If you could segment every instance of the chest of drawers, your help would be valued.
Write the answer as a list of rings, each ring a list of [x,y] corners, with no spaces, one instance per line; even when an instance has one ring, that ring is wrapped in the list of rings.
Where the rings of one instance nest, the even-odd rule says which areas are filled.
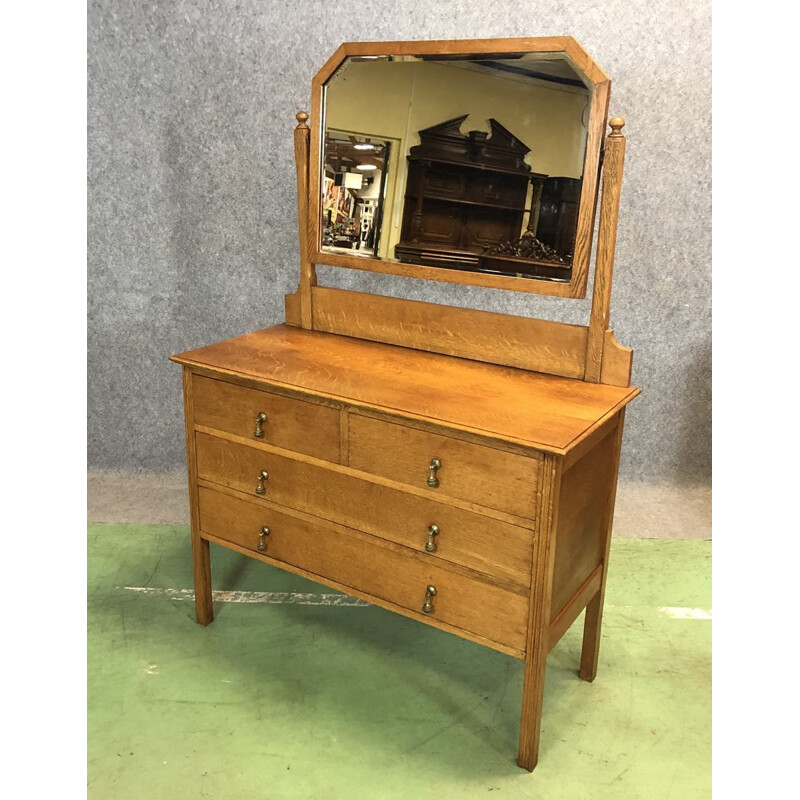
[[[639,391],[631,386],[632,351],[618,344],[608,323],[625,141],[622,117],[607,118],[611,80],[570,36],[427,42],[344,43],[311,81],[312,118],[299,111],[294,136],[297,173],[300,276],[297,292],[286,297],[286,323],[172,357],[183,369],[196,609],[200,624],[212,622],[210,542],[335,588],[400,614],[524,661],[518,765],[531,771],[537,764],[546,655],[570,626],[584,613],[580,677],[591,682],[596,675],[609,547],[625,408]],[[316,265],[429,281],[579,299],[586,296],[601,177],[602,188],[589,325],[574,325],[319,286]],[[567,213],[571,237],[558,260],[536,236],[544,172],[532,171],[531,157],[553,158],[553,144],[561,151],[552,175],[574,175],[574,208]],[[436,127],[438,143],[467,159],[438,158],[433,190],[427,185],[430,164],[407,185],[399,164],[414,151],[409,131],[432,132],[457,74],[468,77],[470,90],[456,93],[469,117],[489,128],[461,134],[461,116]],[[446,195],[471,220],[515,217],[500,257],[478,253],[497,238],[487,227],[470,231],[475,251],[469,259],[442,259],[430,249],[454,217],[430,212]],[[326,247],[330,232],[352,223],[357,196],[371,185],[352,175],[375,170],[372,244],[357,253]],[[498,160],[527,183],[512,204],[497,178]],[[386,259],[393,226],[402,217],[408,240],[394,248],[403,263]],[[517,96],[506,95],[507,74],[483,83],[486,73],[514,73]],[[500,112],[516,131],[526,130],[527,145],[491,115]],[[466,184],[461,168],[475,172]],[[542,80],[559,86],[544,92]],[[503,159],[513,150],[513,169]],[[403,197],[414,206],[392,205]]]
[[[526,661],[526,676],[521,733],[521,764],[537,742],[545,659],[548,651],[586,607],[582,678],[595,677],[605,569],[624,408],[639,390],[593,384],[326,333],[280,325],[173,357],[183,368],[197,618],[203,625],[212,622],[209,541]]]

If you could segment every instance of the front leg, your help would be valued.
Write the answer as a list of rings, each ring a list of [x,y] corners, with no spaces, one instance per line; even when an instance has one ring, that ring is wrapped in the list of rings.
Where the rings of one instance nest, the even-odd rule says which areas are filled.
[[[546,635],[544,641],[539,637],[541,644],[537,645],[526,655],[525,664],[525,676],[523,690],[518,758],[517,762],[519,766],[529,771],[533,771],[538,761],[538,757],[545,677],[545,665],[547,654]]]
[[[213,622],[213,612],[209,542],[201,537],[200,531],[198,478],[197,471],[192,388],[193,378],[191,371],[185,366],[182,373],[188,476],[194,585],[197,622],[204,626]]]
[[[192,547],[194,578],[194,585],[196,612],[196,618],[198,623],[205,626],[213,622],[213,609],[210,562],[210,549],[208,540],[202,539],[198,534],[196,537],[193,530],[192,539]]]
[[[558,505],[561,482],[562,462],[556,457],[548,454],[543,457],[537,486],[538,508],[532,554],[531,590],[529,611],[518,759],[517,765],[532,772],[538,761],[538,757],[545,676],[545,667],[549,646],[549,631]]]

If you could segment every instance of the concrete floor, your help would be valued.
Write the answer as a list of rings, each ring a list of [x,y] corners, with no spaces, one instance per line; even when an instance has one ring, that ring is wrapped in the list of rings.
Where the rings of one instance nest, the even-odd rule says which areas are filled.
[[[710,542],[614,538],[599,673],[593,685],[576,678],[581,638],[579,619],[548,658],[540,763],[532,775],[515,766],[523,663],[212,545],[213,585],[219,591],[215,622],[206,629],[194,623],[188,527],[184,526],[90,523],[88,543],[88,747],[89,797],[101,799],[247,798],[345,800],[503,797],[540,799],[691,800],[710,797],[711,703]],[[94,489],[93,511],[132,517],[146,509],[129,498],[149,491],[152,506],[178,514],[181,487],[130,481]],[[109,496],[116,493],[129,499],[114,513]],[[642,520],[639,531],[661,530]]]

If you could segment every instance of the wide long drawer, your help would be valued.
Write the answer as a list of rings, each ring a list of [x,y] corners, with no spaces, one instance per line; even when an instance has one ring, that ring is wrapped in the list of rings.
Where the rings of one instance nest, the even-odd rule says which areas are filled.
[[[530,563],[533,533],[528,529],[351,475],[203,433],[196,433],[198,476],[203,479],[271,500],[276,503],[298,509],[349,527],[359,529],[411,548],[435,560],[443,559],[475,569],[501,581],[510,582],[527,591],[530,584]],[[261,480],[262,471],[269,476]]]
[[[340,460],[340,414],[339,409],[258,390],[194,374],[192,387],[194,424],[213,428],[326,460],[336,462]]]
[[[435,619],[519,651],[524,651],[528,604],[526,597],[452,571],[438,564],[392,550],[371,536],[334,530],[276,510],[262,503],[241,499],[202,487],[199,491],[199,512],[201,533],[216,537],[330,580],[417,613],[422,620]]]
[[[350,414],[349,421],[348,463],[351,467],[418,487],[430,489],[432,493],[454,497],[530,519],[535,514],[537,477],[540,463],[538,458],[517,454],[355,414]]]

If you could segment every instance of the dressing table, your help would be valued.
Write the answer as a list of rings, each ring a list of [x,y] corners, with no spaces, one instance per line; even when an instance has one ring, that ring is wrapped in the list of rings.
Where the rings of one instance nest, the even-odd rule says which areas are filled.
[[[620,117],[607,122],[610,81],[573,38],[546,38],[342,44],[312,81],[312,114],[298,113],[295,137],[300,239],[299,290],[286,297],[285,323],[171,357],[183,370],[196,613],[202,625],[212,623],[210,541],[524,661],[518,765],[531,771],[537,763],[546,655],[584,611],[580,676],[595,679],[625,407],[639,393],[630,384],[633,351],[617,343],[608,323],[624,145]],[[327,287],[317,283],[316,265],[578,299],[586,297],[596,206],[600,213],[589,324],[574,325]],[[367,231],[360,249],[334,246],[345,228]],[[436,132],[436,149],[420,151],[430,129]]]

